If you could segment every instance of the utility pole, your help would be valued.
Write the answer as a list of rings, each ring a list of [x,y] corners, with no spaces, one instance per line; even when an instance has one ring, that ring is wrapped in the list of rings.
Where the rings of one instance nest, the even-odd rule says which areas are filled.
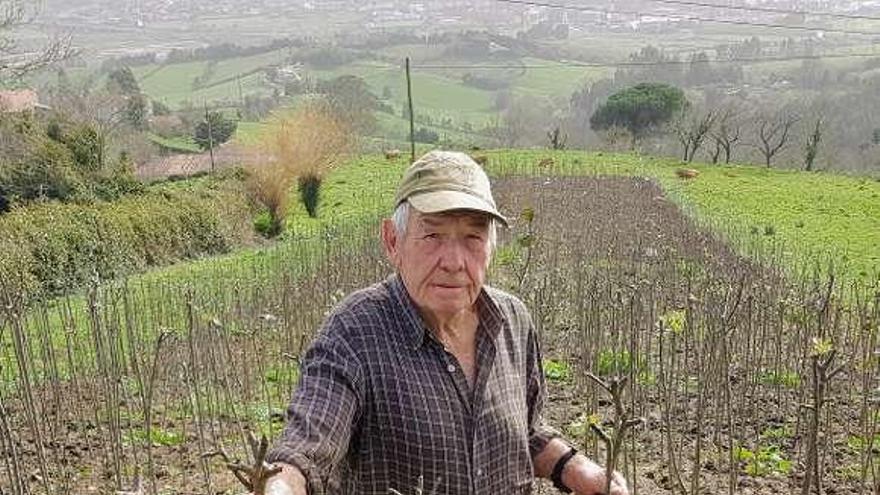
[[[243,109],[244,107],[243,91],[241,79],[241,74],[237,74],[236,77],[238,88],[238,94],[240,105]]]
[[[410,58],[406,57],[406,73],[407,85],[408,101],[409,115],[410,133],[411,155],[411,163],[415,162],[415,151],[414,128],[414,114],[413,107],[412,88],[410,68]]]
[[[212,124],[209,117],[208,108],[206,99],[204,103],[205,111],[205,116],[208,134],[209,147],[209,151],[211,166],[211,171],[213,175],[215,168],[215,162],[213,150],[213,141]]]

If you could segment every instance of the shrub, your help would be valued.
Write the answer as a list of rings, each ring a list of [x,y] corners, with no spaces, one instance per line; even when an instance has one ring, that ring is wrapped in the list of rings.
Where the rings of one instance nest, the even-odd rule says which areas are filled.
[[[298,177],[298,187],[303,204],[306,209],[309,216],[313,218],[317,218],[317,211],[320,198],[320,188],[322,179],[315,175],[309,174]]]
[[[63,142],[71,152],[75,163],[78,169],[87,173],[96,173],[101,170],[103,163],[103,147],[99,136],[95,129],[90,126],[84,125],[79,125],[64,134],[62,138]]]
[[[571,370],[568,364],[564,361],[558,360],[548,359],[543,362],[544,375],[549,381],[562,382],[568,381],[571,377]]]
[[[5,189],[1,184],[0,186],[0,214],[4,213],[8,211],[10,207],[10,202]]]
[[[439,136],[437,132],[431,130],[424,127],[419,127],[414,134],[414,140],[418,142],[430,144],[436,144],[439,140]]]
[[[49,202],[16,209],[0,218],[0,249],[4,254],[0,263],[0,294],[16,294],[23,299],[59,295],[79,288],[94,280],[110,279],[131,274],[149,267],[209,254],[221,253],[250,240],[252,210],[239,180],[219,179],[191,185],[157,186],[143,194],[108,203],[72,204]]]
[[[267,232],[271,238],[281,233],[288,206],[288,199],[295,181],[306,185],[300,187],[301,197],[310,215],[316,215],[320,196],[319,192],[323,176],[345,157],[353,145],[354,136],[350,126],[338,120],[326,106],[318,103],[311,103],[303,106],[291,114],[280,116],[254,147],[254,152],[247,154],[259,158],[248,166],[250,189],[256,201],[266,209],[271,219]]]
[[[49,138],[31,140],[18,156],[9,157],[9,161],[5,163],[0,171],[0,181],[7,190],[7,196],[14,201],[28,201],[50,199],[67,200],[79,195],[85,194],[87,188],[79,175],[74,168],[74,161],[71,153],[65,146],[50,139]]]
[[[20,118],[0,122],[0,140],[5,145],[0,153],[0,187],[5,205],[0,212],[7,210],[13,205],[24,206],[33,201],[58,200],[62,201],[103,199],[108,200],[116,199],[125,194],[142,191],[142,186],[134,176],[133,166],[125,151],[111,158],[107,158],[104,140],[94,126],[53,119],[43,129],[38,122]]]
[[[193,139],[196,144],[204,150],[207,150],[212,147],[216,147],[228,141],[233,135],[237,128],[237,121],[227,118],[221,112],[210,112],[207,116],[207,120],[203,120],[196,125],[194,132]]]

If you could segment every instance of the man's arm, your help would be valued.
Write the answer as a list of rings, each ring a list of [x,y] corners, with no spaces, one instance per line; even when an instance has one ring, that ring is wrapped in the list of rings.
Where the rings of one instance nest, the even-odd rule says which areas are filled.
[[[543,424],[542,413],[546,392],[540,348],[535,331],[529,321],[529,346],[527,360],[528,371],[529,441],[535,476],[549,479],[558,461],[572,448]],[[567,461],[561,475],[562,482],[577,495],[600,495],[604,493],[606,476],[605,469],[579,453]],[[629,495],[625,480],[619,473],[615,473],[612,483],[610,495]]]
[[[599,495],[604,493],[606,476],[605,469],[583,455],[577,454],[566,463],[561,476],[562,483],[578,495]],[[546,446],[533,460],[536,477],[549,479],[559,459],[572,448],[559,438],[554,438]],[[625,495],[629,493],[624,479],[619,473],[615,473],[612,483],[610,495]]]
[[[274,476],[267,482],[265,495],[308,495],[307,481],[299,469],[289,464],[278,462],[274,464],[281,467],[282,471]]]
[[[327,489],[326,484],[331,474],[347,453],[352,433],[356,425],[363,399],[361,395],[363,378],[358,357],[345,337],[341,319],[331,317],[324,329],[306,353],[303,359],[300,378],[287,412],[287,423],[281,436],[266,459],[283,467],[283,471],[268,481],[267,495],[323,495]]]

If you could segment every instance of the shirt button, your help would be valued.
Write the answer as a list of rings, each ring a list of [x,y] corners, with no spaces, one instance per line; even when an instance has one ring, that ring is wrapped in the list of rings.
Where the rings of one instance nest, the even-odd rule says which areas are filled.
[[[481,476],[483,475],[483,471],[482,469],[478,469],[476,472],[477,476]]]
[[[457,370],[456,369],[455,365],[451,364],[449,364],[447,368],[450,373],[453,373]]]

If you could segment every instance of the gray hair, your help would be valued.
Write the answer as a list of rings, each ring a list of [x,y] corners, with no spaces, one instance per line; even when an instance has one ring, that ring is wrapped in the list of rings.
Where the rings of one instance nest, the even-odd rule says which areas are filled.
[[[406,233],[407,225],[412,209],[412,207],[408,200],[404,200],[395,209],[391,218],[398,236],[403,237]],[[489,232],[489,240],[490,248],[493,252],[495,250],[497,239],[497,222],[494,217],[490,217]]]

